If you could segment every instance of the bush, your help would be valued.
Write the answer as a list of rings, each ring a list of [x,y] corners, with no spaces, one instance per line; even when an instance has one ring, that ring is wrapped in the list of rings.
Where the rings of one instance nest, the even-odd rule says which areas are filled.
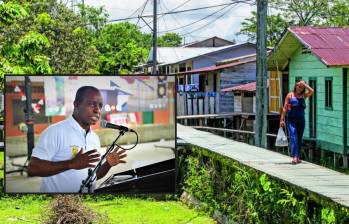
[[[276,179],[273,179],[258,171],[243,165],[225,156],[192,145],[191,148],[180,152],[178,161],[182,161],[180,177],[183,176],[183,183],[180,183],[181,188],[200,202],[200,208],[214,216],[220,213],[227,222],[250,223],[293,223],[316,222],[320,218],[322,223],[347,223],[349,220],[349,210],[337,204]],[[309,217],[306,211],[308,203],[313,203],[317,204],[318,216]]]

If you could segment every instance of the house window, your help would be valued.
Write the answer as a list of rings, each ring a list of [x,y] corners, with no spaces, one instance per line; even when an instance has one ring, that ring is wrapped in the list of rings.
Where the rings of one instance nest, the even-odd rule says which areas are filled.
[[[179,78],[179,83],[177,84],[181,85],[184,85],[184,78]]]
[[[185,72],[186,70],[186,64],[185,63],[181,63],[179,66],[179,72]]]
[[[325,108],[331,110],[333,109],[332,100],[332,77],[326,77],[325,80]]]
[[[302,54],[309,54],[311,52],[309,48],[305,47],[303,47],[302,50]]]

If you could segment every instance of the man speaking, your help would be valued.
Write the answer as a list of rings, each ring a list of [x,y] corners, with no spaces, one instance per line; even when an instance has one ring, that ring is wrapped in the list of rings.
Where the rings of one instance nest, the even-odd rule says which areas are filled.
[[[94,164],[100,160],[100,154],[98,151],[100,144],[99,138],[89,127],[99,121],[102,105],[102,99],[100,91],[96,88],[91,86],[83,86],[77,90],[74,102],[74,109],[73,114],[70,118],[52,125],[45,130],[40,137],[38,143],[34,148],[28,166],[28,176],[40,176],[42,179],[40,192],[78,192],[83,181],[88,175],[88,168],[96,166]],[[106,161],[97,172],[97,180],[106,175],[110,168],[120,163],[126,163],[123,159],[127,156],[124,150],[119,150],[116,148],[106,157]]]

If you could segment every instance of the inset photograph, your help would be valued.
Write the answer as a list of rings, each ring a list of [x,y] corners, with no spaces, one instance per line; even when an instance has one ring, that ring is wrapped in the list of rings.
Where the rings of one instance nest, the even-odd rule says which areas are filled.
[[[175,78],[171,76],[63,76],[18,76],[6,75],[5,80],[5,185],[5,193],[116,193],[135,194],[158,193],[175,193]]]

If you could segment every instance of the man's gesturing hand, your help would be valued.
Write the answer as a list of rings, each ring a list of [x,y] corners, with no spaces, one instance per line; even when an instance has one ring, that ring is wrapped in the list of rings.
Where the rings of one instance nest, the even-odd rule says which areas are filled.
[[[91,150],[84,153],[83,154],[83,149],[80,149],[80,150],[76,156],[70,161],[69,168],[78,170],[90,167],[95,167],[94,163],[93,165],[92,163],[98,162],[100,159],[100,154],[98,153],[96,149]]]
[[[106,159],[108,164],[111,166],[114,166],[120,163],[126,163],[126,160],[121,160],[127,156],[127,155],[125,150],[121,150],[119,151],[118,152],[119,148],[118,146],[117,148],[113,149],[113,151],[108,154]]]

